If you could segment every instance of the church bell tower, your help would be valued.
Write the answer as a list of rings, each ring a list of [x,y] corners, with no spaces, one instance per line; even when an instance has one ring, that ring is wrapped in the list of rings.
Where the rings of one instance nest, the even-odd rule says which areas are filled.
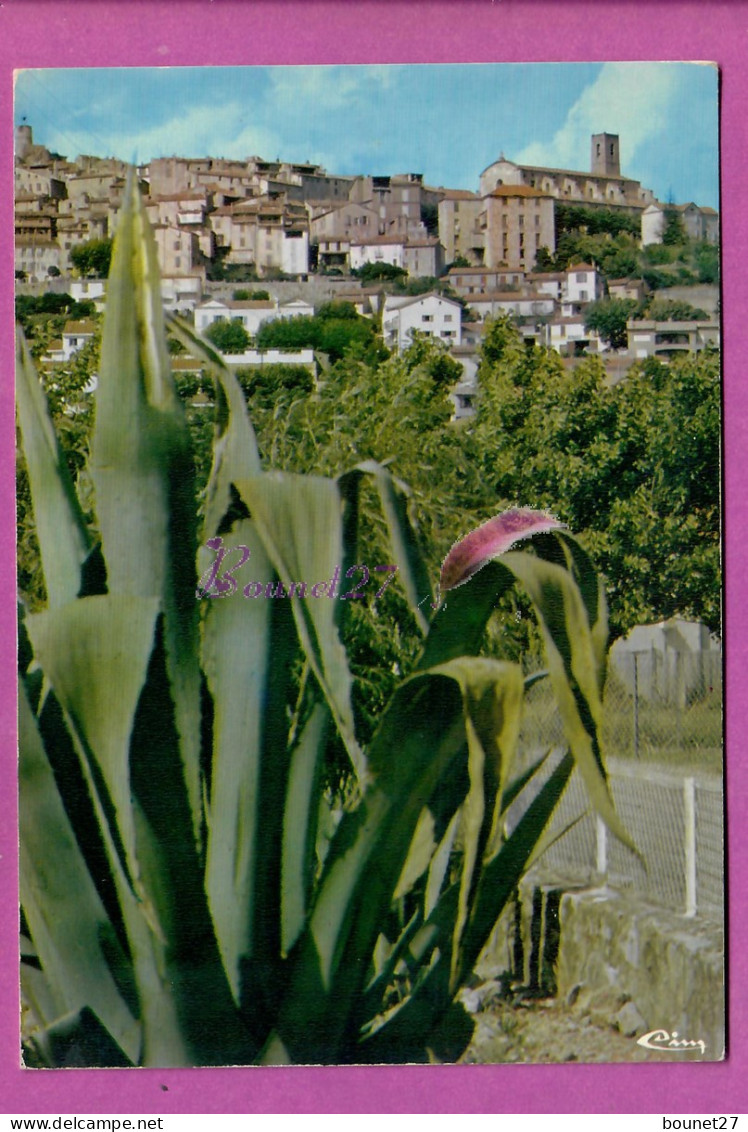
[[[620,176],[619,136],[615,134],[603,133],[591,136],[591,172],[596,175],[605,175]]]

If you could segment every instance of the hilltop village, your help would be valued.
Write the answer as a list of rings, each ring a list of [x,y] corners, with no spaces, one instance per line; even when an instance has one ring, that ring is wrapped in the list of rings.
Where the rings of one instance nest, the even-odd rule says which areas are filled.
[[[719,347],[717,268],[719,214],[693,202],[661,202],[651,191],[621,172],[618,135],[602,133],[591,136],[589,172],[520,165],[502,155],[484,170],[475,191],[426,185],[421,174],[338,176],[313,163],[173,157],[155,159],[136,170],[155,236],[166,308],[190,317],[201,334],[217,322],[240,326],[244,334],[222,350],[231,364],[246,366],[288,361],[316,368],[320,359],[312,341],[274,349],[255,349],[258,332],[266,322],[312,317],[322,304],[345,303],[374,322],[386,348],[401,351],[419,335],[439,340],[463,371],[453,395],[457,417],[472,413],[479,348],[487,319],[505,313],[520,326],[525,341],[552,348],[570,360],[589,353],[600,355],[613,379],[636,359]],[[15,190],[15,264],[18,294],[69,293],[76,301],[93,304],[91,318],[71,318],[43,361],[68,361],[96,332],[95,315],[105,304],[107,256],[125,186],[127,166],[118,159],[79,155],[73,162],[34,143],[31,125],[16,127]]]

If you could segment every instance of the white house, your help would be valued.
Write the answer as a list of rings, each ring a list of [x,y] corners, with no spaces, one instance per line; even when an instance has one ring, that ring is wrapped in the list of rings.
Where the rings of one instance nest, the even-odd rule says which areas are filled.
[[[599,339],[593,331],[586,331],[583,314],[564,317],[557,317],[550,321],[545,328],[546,344],[563,354],[572,355],[584,352],[590,349],[599,350]]]
[[[281,244],[281,271],[286,274],[295,276],[306,275],[309,271],[309,232],[306,228],[290,226],[284,229]]]
[[[578,305],[593,302],[602,297],[603,288],[602,279],[594,265],[583,263],[570,266],[565,273],[565,282],[562,297],[564,303]]]
[[[451,345],[461,345],[461,317],[462,309],[459,303],[433,292],[422,296],[387,296],[384,306],[382,328],[386,343],[401,350],[411,344],[416,334],[433,337]]]
[[[164,305],[166,309],[174,311],[178,310],[182,312],[192,311],[202,298],[204,278],[200,275],[171,276],[161,275],[161,292]]]
[[[95,323],[89,320],[81,320],[79,321],[69,321],[65,324],[61,342],[57,340],[51,344],[48,352],[41,360],[45,363],[66,363],[93,338],[97,328]]]
[[[277,301],[273,300],[225,300],[212,299],[197,306],[194,311],[196,331],[202,335],[212,323],[222,320],[240,323],[247,333],[254,336],[263,322],[279,317]]]
[[[714,320],[673,321],[629,320],[627,326],[628,351],[634,358],[646,358],[652,356],[667,358],[680,354],[698,352],[709,346],[719,348],[720,342],[720,329],[719,322]]]
[[[106,286],[106,280],[98,279],[75,279],[70,281],[68,286],[69,292],[74,301],[78,302],[85,301],[94,301],[102,299],[105,294]]]
[[[405,247],[405,236],[375,236],[351,241],[349,254],[351,270],[357,270],[367,264],[387,263],[404,269]]]

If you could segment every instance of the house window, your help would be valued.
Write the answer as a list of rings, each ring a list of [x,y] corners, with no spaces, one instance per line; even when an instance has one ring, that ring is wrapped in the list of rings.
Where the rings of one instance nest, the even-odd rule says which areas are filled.
[[[421,316],[421,321],[425,323],[434,321],[434,316],[425,314]]]
[[[576,275],[576,281],[579,283],[585,283],[587,280],[587,273],[582,272],[582,273],[577,272]]]
[[[444,318],[444,322],[452,322],[454,317],[450,314],[446,314],[442,317]]]

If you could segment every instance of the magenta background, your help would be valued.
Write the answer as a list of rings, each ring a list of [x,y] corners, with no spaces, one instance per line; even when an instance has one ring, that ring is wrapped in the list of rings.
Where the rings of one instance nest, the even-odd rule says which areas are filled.
[[[0,634],[5,662],[0,669],[0,907],[0,954],[5,957],[0,988],[0,1113],[188,1113],[581,1112],[748,1113],[746,1002],[747,946],[746,860],[741,848],[748,782],[742,748],[748,615],[745,571],[740,564],[748,504],[744,466],[748,420],[748,257],[748,210],[742,180],[747,171],[748,0],[704,3],[669,0],[554,0],[326,0],[11,0],[0,4],[0,452],[0,579],[8,600],[0,604]],[[14,535],[12,344],[13,235],[12,212],[12,70],[23,67],[391,62],[472,62],[633,60],[716,60],[722,71],[722,189],[724,296],[725,474],[728,834],[729,858],[729,1057],[723,1064],[598,1065],[368,1068],[84,1071],[22,1071],[18,1068],[16,776],[15,768]]]

